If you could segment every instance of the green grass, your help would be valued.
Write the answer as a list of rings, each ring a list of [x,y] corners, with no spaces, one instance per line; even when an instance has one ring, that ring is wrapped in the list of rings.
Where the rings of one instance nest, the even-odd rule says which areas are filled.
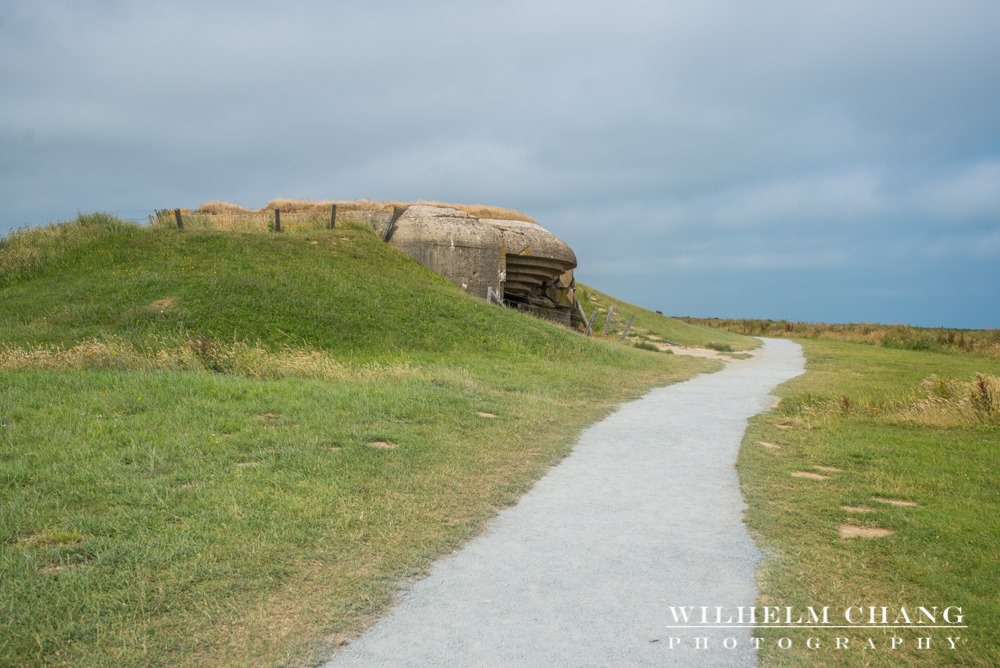
[[[145,229],[96,214],[65,225],[16,233],[0,244],[0,582],[0,665],[144,666],[301,665],[322,657],[386,607],[399,580],[424,572],[431,560],[476,534],[498,509],[512,502],[568,450],[581,429],[647,389],[719,367],[717,362],[660,354],[590,337],[471,298],[384,243],[364,227],[274,235]],[[643,318],[685,343],[697,343],[705,333],[644,312]]]
[[[956,633],[964,639],[957,651],[948,650],[944,631],[896,631],[906,644],[895,652],[884,649],[891,632],[814,631],[829,648],[838,636],[848,637],[856,648],[850,651],[813,651],[805,648],[806,631],[758,630],[765,639],[764,665],[985,666],[1000,665],[1000,600],[996,597],[1000,575],[1000,480],[996,460],[1000,437],[1000,403],[987,407],[974,401],[977,378],[1000,375],[1000,361],[964,354],[909,351],[834,341],[803,340],[808,373],[779,387],[780,405],[774,412],[752,419],[738,463],[748,508],[747,520],[767,556],[758,574],[762,605],[825,606],[840,612],[848,606],[961,607],[969,628]],[[884,538],[838,538],[841,524],[889,529],[895,533]],[[776,649],[776,639],[792,634],[797,642],[792,650]],[[827,475],[828,480],[809,480],[789,476],[794,470]],[[916,637],[933,637],[932,651],[917,651]],[[880,650],[868,652],[858,647],[872,636]],[[915,502],[913,507],[887,505],[876,498]],[[841,507],[870,506],[868,513],[848,512]],[[940,387],[958,388],[946,398]],[[761,446],[760,441],[781,446],[777,449]]]
[[[587,285],[578,284],[577,297],[589,318],[596,308],[598,314],[592,330],[595,335],[603,335],[609,307],[614,306],[607,338],[618,339],[624,331],[633,315],[637,316],[627,337],[630,343],[644,343],[667,342],[683,346],[709,348],[727,352],[750,350],[759,347],[760,342],[755,339],[702,325],[685,323],[673,318],[669,318],[615,298]]]
[[[853,323],[847,324],[803,322],[764,319],[748,320],[682,317],[679,321],[695,325],[712,327],[731,332],[752,336],[799,338],[815,338],[840,341],[861,342],[894,349],[962,353],[996,358],[1000,358],[1000,329],[976,330],[948,328],[925,328],[898,324],[890,325],[875,323]]]

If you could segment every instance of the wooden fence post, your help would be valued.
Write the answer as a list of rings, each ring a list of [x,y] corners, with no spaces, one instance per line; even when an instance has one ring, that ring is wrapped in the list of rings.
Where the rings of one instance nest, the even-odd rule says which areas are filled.
[[[276,208],[274,211],[275,232],[281,232],[280,210]]]
[[[578,309],[583,322],[586,323],[587,321],[587,316],[581,302],[578,300],[576,300],[576,305]]]
[[[638,314],[633,314],[630,319],[626,327],[621,336],[621,339],[624,340],[631,328]]]
[[[596,307],[587,323],[584,333],[585,336],[589,336],[591,332],[594,322],[599,312]]]
[[[181,211],[180,209],[175,209],[174,214],[178,230],[184,230]]]
[[[610,305],[609,308],[603,329],[602,336],[607,336],[609,328],[614,311],[614,305]]]
[[[328,229],[332,230],[335,229],[336,209],[337,209],[336,204],[332,204],[331,209],[329,225]]]

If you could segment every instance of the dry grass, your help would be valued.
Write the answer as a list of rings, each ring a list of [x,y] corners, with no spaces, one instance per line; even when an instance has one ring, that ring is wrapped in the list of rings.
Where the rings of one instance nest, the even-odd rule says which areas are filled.
[[[278,198],[270,201],[262,208],[258,212],[269,212],[279,209],[284,213],[317,213],[328,212],[331,205],[337,204],[339,210],[343,203],[331,200],[317,201],[283,198]],[[369,207],[357,207],[360,209]]]
[[[923,381],[922,386],[926,392],[926,396],[906,405],[901,406],[896,415],[906,421],[929,426],[959,426],[985,422],[1000,423],[1000,377],[984,374],[977,374],[976,378],[968,381],[931,376]]]
[[[262,209],[253,210],[234,203],[219,201],[206,202],[193,211],[182,210],[185,229],[194,230],[219,230],[245,232],[259,232],[274,229],[274,210],[281,210],[281,228],[287,231],[324,229],[328,226],[331,206],[336,205],[337,225],[361,224],[365,225],[384,224],[398,207],[403,209],[416,205],[438,206],[452,208],[482,219],[518,220],[538,224],[531,217],[515,210],[499,207],[475,204],[471,205],[424,201],[413,202],[358,200],[347,201],[337,200],[314,201],[284,198],[270,200]],[[176,224],[173,210],[156,211],[150,222],[156,227],[173,228]]]
[[[240,205],[232,203],[220,201],[211,201],[203,204],[194,211],[195,214],[221,215],[221,214],[240,215],[252,213],[252,211]]]
[[[182,344],[166,344],[140,349],[128,341],[117,339],[89,340],[69,348],[54,346],[21,347],[6,345],[0,346],[0,370],[36,370],[59,371],[90,369],[106,369],[160,371],[213,371],[260,379],[272,379],[290,377],[335,380],[389,380],[420,375],[416,369],[407,364],[347,364],[337,361],[329,353],[291,348],[271,351],[258,344],[252,345],[237,343],[220,344],[204,337],[195,337]]]
[[[376,217],[391,215],[394,208],[405,208],[415,205],[447,207],[468,213],[476,218],[515,220],[536,223],[530,216],[515,210],[501,207],[477,204],[458,204],[429,201],[408,202],[363,200],[329,200],[315,201],[285,198],[272,199],[262,209],[252,210],[237,204],[219,201],[206,202],[192,212],[195,217],[208,217],[213,226],[228,229],[257,227],[272,220],[274,210],[279,209],[283,216],[283,224],[289,214],[310,215],[325,220],[332,205],[336,205],[338,217],[370,219]]]
[[[960,352],[996,358],[1000,358],[1000,330],[969,330],[942,328],[924,328],[905,325],[886,325],[875,323],[860,323],[840,324],[795,322],[783,320],[750,320],[680,317],[681,321],[751,336],[772,336],[792,338],[804,338],[863,343],[885,348],[925,351]]]
[[[915,391],[910,398],[887,400],[852,400],[845,396],[835,400],[812,400],[802,408],[806,419],[821,418],[834,418],[847,414],[883,419],[891,422],[931,427],[957,427],[981,424],[1000,424],[1000,376],[979,373],[967,380],[944,378],[934,375],[922,380],[921,390]]]
[[[506,208],[487,205],[474,204],[470,205],[458,204],[452,204],[436,202],[417,202],[416,204],[447,207],[463,211],[478,218],[485,219],[510,220],[515,220],[533,223],[537,223],[537,221],[531,217],[518,211]]]

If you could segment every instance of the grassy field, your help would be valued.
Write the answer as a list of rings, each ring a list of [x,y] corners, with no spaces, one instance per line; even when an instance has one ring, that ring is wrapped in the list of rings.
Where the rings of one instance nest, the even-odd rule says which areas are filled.
[[[1000,666],[1000,472],[997,465],[1000,426],[1000,360],[963,351],[948,352],[918,351],[824,339],[801,339],[807,359],[807,373],[781,386],[779,408],[752,420],[743,445],[738,466],[748,507],[748,523],[767,556],[759,573],[760,605],[829,607],[839,615],[848,607],[890,606],[890,624],[902,607],[914,612],[918,606],[961,606],[968,629],[953,631],[761,630],[764,666],[888,666]],[[890,531],[884,537],[839,537],[849,527]],[[850,650],[834,650],[837,636],[848,638]],[[931,650],[919,650],[917,638],[932,637]],[[794,641],[792,649],[780,649],[775,643],[784,636]],[[957,650],[951,651],[946,636],[961,636]],[[821,650],[806,648],[808,637],[819,639]],[[902,639],[902,646],[891,650],[892,636]],[[872,637],[876,650],[863,648]]]
[[[665,342],[694,347],[702,347],[730,353],[750,350],[759,347],[759,340],[736,334],[707,325],[687,323],[655,313],[611,296],[585,284],[578,284],[577,297],[589,317],[596,310],[598,314],[592,330],[594,336],[604,336],[605,325],[610,307],[614,307],[606,336],[612,340],[621,338],[634,314],[636,316],[624,342],[634,347],[656,349],[645,345]]]
[[[647,389],[717,368],[718,362],[638,350],[612,339],[591,338],[472,298],[383,243],[363,225],[271,235],[139,228],[99,214],[67,224],[12,234],[0,246],[0,654],[0,665],[188,666],[303,665],[324,656],[384,608],[400,580],[421,573],[434,558],[473,536],[498,509],[512,502],[568,450],[581,429]],[[701,345],[710,332],[641,311],[644,331],[682,344]],[[733,336],[735,346],[754,344]]]
[[[764,319],[748,320],[681,317],[679,321],[700,326],[704,326],[749,336],[796,338],[807,338],[866,343],[881,347],[905,350],[949,352],[1000,358],[1000,330],[967,330],[951,328],[927,328],[904,325],[886,325],[874,323],[855,323],[847,324],[800,322]]]

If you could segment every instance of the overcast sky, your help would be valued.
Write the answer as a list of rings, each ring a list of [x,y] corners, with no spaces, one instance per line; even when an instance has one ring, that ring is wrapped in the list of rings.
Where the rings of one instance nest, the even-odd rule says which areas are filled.
[[[141,220],[155,208],[189,207],[217,198],[256,208],[277,197],[320,199],[423,199],[501,205],[523,210],[576,249],[579,280],[665,314],[1000,328],[1000,3],[995,0],[760,0],[589,0],[263,1],[0,0],[0,232],[72,218],[80,211],[110,211]]]

